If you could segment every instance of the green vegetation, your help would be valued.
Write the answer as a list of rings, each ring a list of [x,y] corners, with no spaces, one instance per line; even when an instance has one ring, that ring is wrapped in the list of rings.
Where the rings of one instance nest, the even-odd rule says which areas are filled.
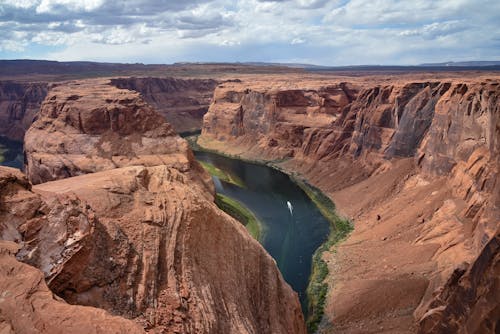
[[[336,215],[334,203],[318,189],[302,181],[295,179],[294,181],[301,187],[308,196],[316,205],[325,218],[330,222],[330,232],[327,240],[317,249],[313,255],[311,273],[308,287],[306,291],[308,299],[308,308],[307,325],[309,333],[314,333],[318,328],[320,322],[323,316],[328,286],[325,280],[329,272],[327,264],[322,258],[323,253],[342,240],[347,237],[353,228],[352,224],[346,219]]]
[[[262,239],[264,234],[264,230],[263,225],[255,216],[249,209],[240,202],[229,197],[221,194],[216,194],[216,198],[215,202],[217,206],[228,214],[242,223],[253,237],[260,242]]]
[[[4,162],[5,160],[4,154],[9,150],[4,146],[5,145],[0,144],[0,164]]]
[[[183,136],[183,137],[188,143],[190,147],[193,151],[201,151],[201,149],[197,142],[199,135],[195,134],[196,135]]]
[[[195,151],[213,153],[227,158],[234,159],[249,163],[255,164],[264,165],[269,167],[283,172],[284,173],[289,174],[277,165],[291,159],[290,157],[279,159],[271,160],[255,159],[251,159],[238,154],[230,154],[219,150],[213,149],[208,148],[200,145],[198,142],[199,135],[193,135],[185,138],[188,142],[192,150]]]
[[[203,151],[215,153],[227,157],[253,163],[263,164],[288,174],[302,189],[319,209],[322,214],[330,223],[330,232],[326,241],[313,253],[311,273],[308,287],[306,291],[308,301],[307,310],[307,318],[306,323],[310,334],[316,332],[323,316],[328,290],[328,285],[325,280],[329,272],[327,264],[322,258],[323,252],[330,250],[335,245],[347,237],[353,229],[353,227],[349,220],[339,216],[336,212],[334,203],[317,188],[300,179],[294,174],[282,169],[279,165],[290,158],[281,159],[270,161],[249,159],[237,155],[233,155],[200,146],[197,142],[198,136],[193,136],[190,143],[193,150]]]
[[[241,188],[245,188],[245,184],[244,183],[240,178],[225,171],[217,167],[210,163],[202,161],[198,161],[206,171],[213,176],[217,177],[221,180],[235,185]]]

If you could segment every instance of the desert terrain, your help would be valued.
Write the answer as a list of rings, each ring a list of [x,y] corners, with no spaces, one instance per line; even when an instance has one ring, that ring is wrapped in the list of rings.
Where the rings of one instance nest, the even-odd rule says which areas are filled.
[[[118,66],[66,69],[44,63],[31,77],[16,64],[0,71],[0,136],[24,142],[25,172],[0,166],[0,250],[1,272],[0,333],[52,332],[113,333],[131,332],[170,333],[306,333],[306,322],[296,294],[284,280],[273,259],[245,228],[215,205],[213,180],[195,159],[188,142],[177,134],[202,130],[196,142],[203,149],[272,166],[320,189],[335,204],[337,215],[348,219],[354,230],[320,255],[329,270],[323,282],[328,291],[316,309],[320,316],[314,328],[319,333],[494,333],[499,330],[500,164],[500,72],[490,70],[366,69],[361,70],[315,71],[277,66],[235,65]]]

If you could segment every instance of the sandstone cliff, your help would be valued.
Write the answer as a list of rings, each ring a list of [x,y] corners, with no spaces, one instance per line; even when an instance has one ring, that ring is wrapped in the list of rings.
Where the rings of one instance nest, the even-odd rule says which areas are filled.
[[[0,136],[4,136],[14,140],[22,140],[25,132],[30,126],[39,110],[41,104],[47,93],[47,83],[19,83],[11,81],[0,81]]]
[[[69,305],[51,293],[44,280],[49,282],[63,271],[65,264],[80,252],[83,247],[88,244],[96,227],[97,221],[93,212],[83,203],[73,196],[58,196],[48,201],[30,190],[30,185],[25,176],[16,169],[0,167],[0,283],[2,294],[0,305],[0,329],[6,333],[31,333],[36,332],[65,333],[69,331],[76,333],[143,333],[142,328],[133,322],[119,317],[115,317],[100,309]],[[40,270],[17,261],[18,260],[31,264]]]
[[[204,127],[199,142],[202,146],[251,159],[271,161],[288,171],[301,174],[332,197],[341,212],[354,220],[355,231],[338,249],[337,254],[327,253],[324,257],[332,274],[328,278],[330,289],[322,332],[415,332],[419,326],[452,330],[454,324],[447,324],[450,315],[436,316],[435,309],[459,310],[458,297],[450,298],[450,288],[444,288],[457,268],[463,268],[463,262],[473,263],[488,242],[494,238],[499,221],[498,183],[500,123],[499,78],[494,75],[476,79],[423,78],[419,81],[390,78],[373,78],[365,81],[345,78],[327,83],[305,83],[303,88],[288,89],[286,82],[248,82],[227,84],[215,90],[214,101],[204,119]],[[499,304],[490,296],[469,303],[468,313],[453,316],[458,324],[470,324],[469,317],[484,318],[490,332],[495,330],[494,316]],[[496,270],[488,266],[474,265],[469,277],[473,291],[480,289],[481,275],[488,275],[492,279]],[[480,333],[484,327],[469,331]]]
[[[304,321],[297,296],[284,281],[273,260],[239,223],[218,209],[213,202],[213,186],[208,175],[195,160],[185,141],[176,136],[168,123],[134,92],[118,89],[105,80],[91,80],[60,84],[51,89],[42,107],[39,118],[26,134],[27,177],[35,183],[42,183],[30,189],[30,185],[21,174],[0,176],[8,185],[0,198],[2,229],[2,238],[20,243],[18,258],[42,270],[51,290],[69,303],[97,307],[137,322],[147,331],[157,333],[305,333]]]
[[[0,241],[0,286],[2,293],[2,299],[0,303],[0,331],[7,334],[56,333],[145,333],[143,329],[132,321],[111,315],[103,310],[89,307],[69,305],[59,298],[53,295],[45,283],[43,274],[35,268],[17,261],[13,256],[18,246],[14,243]]]
[[[210,79],[191,79],[169,78],[133,78],[119,78],[111,80],[112,84],[119,88],[133,90],[141,93],[142,97],[160,113],[174,128],[178,133],[197,130],[201,129],[203,116],[207,111],[210,104],[217,81]]]
[[[52,180],[119,167],[134,165],[154,166],[162,164],[175,167],[181,170],[188,170],[194,160],[186,142],[177,136],[171,126],[150,106],[140,98],[139,93],[115,88],[105,80],[90,81],[70,82],[56,85],[51,89],[42,105],[37,121],[30,128],[25,135],[26,172],[31,182],[35,184]]]

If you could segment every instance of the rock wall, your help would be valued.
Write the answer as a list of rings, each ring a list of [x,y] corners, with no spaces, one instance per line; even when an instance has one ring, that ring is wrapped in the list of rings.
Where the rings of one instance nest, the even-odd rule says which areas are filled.
[[[177,136],[171,126],[150,106],[140,98],[139,93],[115,88],[105,80],[69,82],[55,86],[51,89],[42,105],[37,121],[28,129],[25,138],[26,172],[29,179],[34,184],[103,170],[132,165],[153,166],[163,164],[185,170],[189,169],[194,160],[186,142]]]
[[[498,320],[500,316],[500,309],[498,302],[500,295],[499,291],[500,277],[500,233],[498,232],[484,247],[478,256],[470,265],[466,265],[456,268],[438,295],[432,300],[429,310],[425,313],[420,321],[419,333],[493,333],[498,331]]]
[[[272,89],[268,91],[254,90],[238,83],[227,83],[215,90],[214,99],[208,114],[204,118],[202,141],[212,139],[230,142],[234,141],[239,145],[246,145],[271,159],[277,159],[294,156],[300,153],[302,148],[309,150],[308,138],[315,132],[328,131],[329,126],[337,120],[342,109],[352,101],[357,92],[355,87],[344,83],[320,88],[316,90],[278,90]]]
[[[436,103],[450,88],[451,83],[444,82],[400,83],[395,85],[363,87],[344,82],[314,89],[255,91],[240,84],[217,89],[214,96],[214,102],[204,120],[202,141],[212,139],[226,141],[244,142],[246,136],[253,140],[258,139],[258,144],[261,151],[273,158],[297,157],[297,160],[311,158],[319,160],[342,156],[356,157],[374,153],[386,158],[413,156],[432,122]]]
[[[304,333],[303,320],[297,296],[283,280],[273,260],[239,223],[217,209],[211,198],[203,198],[203,189],[180,172],[164,166],[150,167],[125,167],[37,185],[34,190],[41,193],[74,194],[88,203],[95,211],[103,227],[93,246],[82,251],[65,264],[63,271],[51,281],[50,288],[70,303],[104,308],[112,313],[135,319],[147,329],[170,332],[191,333]]]
[[[168,78],[138,78],[132,77],[130,78],[119,78],[111,80],[112,84],[119,88],[133,90],[141,93],[142,97],[160,113],[174,128],[179,133],[192,131],[201,129],[203,116],[207,111],[212,99],[213,92],[218,83],[215,79],[190,79]]]
[[[500,123],[499,78],[493,74],[490,78],[455,80],[425,80],[417,81],[394,79],[372,80],[368,83],[355,80],[351,83],[341,82],[289,90],[283,82],[274,85],[280,89],[269,89],[273,84],[249,83],[236,83],[216,89],[213,102],[204,119],[204,127],[198,143],[202,146],[251,159],[269,161],[293,173],[298,173],[331,195],[341,212],[354,220],[355,231],[338,249],[337,255],[325,254],[332,276],[328,279],[331,287],[322,332],[355,332],[362,329],[416,332],[422,318],[421,329],[430,326],[424,315],[438,304],[434,298],[444,292],[448,308],[457,309],[458,298],[447,298],[444,288],[456,269],[465,262],[472,263],[495,235],[499,222],[498,183]],[[492,275],[493,271],[477,265],[471,272],[470,284],[480,284],[480,275]],[[465,323],[485,305],[471,302],[471,311],[458,320]],[[454,325],[446,323],[445,318],[434,317],[433,328],[451,329]],[[498,303],[489,298],[488,308],[498,308]],[[398,293],[398,289],[406,289],[405,299]],[[383,306],[378,303],[379,297],[387,300]],[[495,325],[490,325],[489,332],[494,332]],[[387,265],[379,266],[381,258]]]
[[[154,107],[174,128],[178,132],[194,131],[201,129],[203,116],[207,111],[212,99],[213,92],[218,83],[215,79],[209,79],[154,78],[150,77],[142,78],[131,77],[111,79],[111,83],[117,87],[139,92],[147,103]],[[48,91],[48,85],[54,85],[44,82],[28,82],[0,81],[0,135],[16,140],[22,141],[25,133],[35,119]]]
[[[22,140],[25,132],[33,122],[47,93],[47,83],[19,83],[11,81],[0,81],[0,135],[15,140]]]
[[[116,88],[106,80],[90,80],[64,83],[53,87],[44,102],[39,118],[26,134],[27,177],[38,184],[30,190],[31,184],[21,175],[0,176],[10,186],[1,188],[5,193],[0,195],[2,238],[19,244],[18,258],[42,270],[51,290],[69,303],[100,308],[113,314],[132,319],[148,332],[159,333],[305,333],[305,325],[297,295],[284,281],[274,261],[242,225],[218,209],[213,200],[213,185],[210,177],[195,160],[185,141],[174,134],[169,124],[134,92]]]
[[[3,333],[11,334],[48,333],[135,333],[146,333],[143,329],[132,321],[111,315],[106,311],[89,307],[70,305],[66,303],[51,292],[45,283],[43,274],[34,267],[17,261],[14,256],[18,248],[17,243],[0,240],[0,288],[2,292],[2,299],[0,303],[0,328]]]

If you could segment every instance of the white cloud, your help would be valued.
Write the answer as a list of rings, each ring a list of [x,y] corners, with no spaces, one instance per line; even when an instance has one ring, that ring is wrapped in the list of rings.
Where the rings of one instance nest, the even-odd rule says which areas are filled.
[[[2,2],[0,2],[0,6],[2,4],[16,8],[20,8],[25,9],[33,7],[39,3],[39,0],[2,0]]]
[[[57,11],[63,8],[72,11],[81,11],[90,12],[100,7],[104,4],[104,0],[42,0],[36,8],[36,13],[50,13],[54,11]]]
[[[301,38],[295,37],[297,38],[292,39],[291,43],[292,45],[301,44],[305,43],[305,40]]]
[[[232,46],[239,45],[242,44],[238,41],[234,40],[223,40],[220,44],[224,46]]]
[[[457,60],[461,57],[490,58],[500,56],[500,0],[483,0],[480,5],[474,0],[417,0],[413,1],[381,0],[275,0],[196,0],[174,1],[138,0],[117,1],[89,0],[0,0],[0,49],[16,52],[28,51],[33,44],[64,47],[61,52],[40,55],[55,58],[117,61],[117,55],[121,60],[162,62],[167,60],[180,61],[193,59],[227,61],[271,61],[275,59],[294,59],[311,61],[315,63],[338,65],[376,63],[415,63],[432,61]]]
[[[4,40],[0,41],[0,50],[2,51],[6,51],[19,52],[24,51],[27,43],[23,41],[7,40]]]

